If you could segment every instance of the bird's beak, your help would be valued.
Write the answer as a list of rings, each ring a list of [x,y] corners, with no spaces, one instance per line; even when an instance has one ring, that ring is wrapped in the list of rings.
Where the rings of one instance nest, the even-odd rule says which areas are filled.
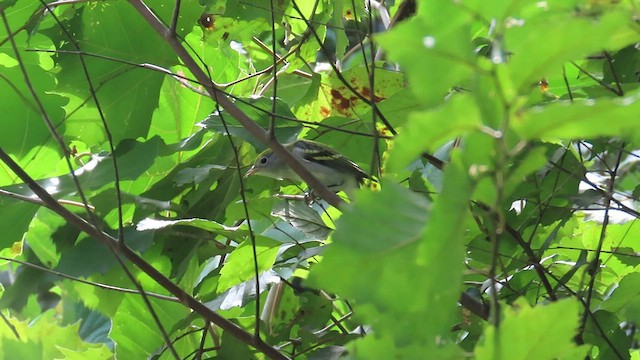
[[[244,176],[245,178],[250,176],[256,173],[257,169],[256,170],[255,166],[252,166],[247,172]]]

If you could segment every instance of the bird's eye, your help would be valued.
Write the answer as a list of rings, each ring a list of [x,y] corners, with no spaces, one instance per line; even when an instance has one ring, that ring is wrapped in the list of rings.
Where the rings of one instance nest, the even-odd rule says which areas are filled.
[[[260,163],[263,165],[266,164],[268,160],[267,157],[263,157],[260,159]]]

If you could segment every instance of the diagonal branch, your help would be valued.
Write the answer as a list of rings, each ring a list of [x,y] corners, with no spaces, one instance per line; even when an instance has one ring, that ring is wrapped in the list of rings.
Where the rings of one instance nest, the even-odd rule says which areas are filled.
[[[218,314],[194,298],[128,247],[123,245],[115,238],[101,231],[85,220],[70,211],[58,202],[30,176],[0,147],[0,159],[42,200],[45,206],[55,212],[68,222],[90,236],[101,241],[118,254],[125,257],[160,285],[176,297],[180,302],[200,315],[205,319],[215,324],[239,340],[254,347],[271,359],[285,360],[289,359],[277,350],[241,328],[234,323]]]
[[[508,224],[505,223],[505,229],[508,234],[513,237],[513,238],[523,250],[537,274],[551,301],[556,301],[557,297],[546,275],[547,273],[542,265],[541,266],[540,260],[532,250],[530,246],[526,243],[518,231]],[[486,204],[479,202],[474,203],[489,216],[495,216],[491,208]]]
[[[338,209],[344,202],[324,185],[285,148],[276,139],[272,139],[266,131],[241,110],[218,88],[190,55],[180,42],[173,31],[163,23],[149,7],[142,0],[129,0],[129,2],[152,27],[171,47],[180,58],[199,83],[203,84],[210,97],[215,101],[243,126],[250,134],[270,148],[322,198]]]

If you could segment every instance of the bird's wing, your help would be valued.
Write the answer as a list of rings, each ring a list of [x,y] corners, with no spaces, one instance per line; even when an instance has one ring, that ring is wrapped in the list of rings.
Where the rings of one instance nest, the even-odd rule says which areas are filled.
[[[359,182],[366,178],[370,178],[368,174],[361,169],[356,163],[329,147],[323,144],[309,140],[298,140],[292,144],[294,151],[305,160],[315,162],[325,166],[331,167],[339,171],[352,173],[356,178],[357,176]]]

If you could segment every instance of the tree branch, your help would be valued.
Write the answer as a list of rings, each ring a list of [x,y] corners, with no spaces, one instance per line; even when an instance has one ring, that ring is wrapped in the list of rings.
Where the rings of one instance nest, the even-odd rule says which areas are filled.
[[[203,84],[209,95],[213,99],[244,127],[250,134],[270,148],[304,181],[312,188],[317,195],[338,209],[344,202],[324,185],[285,148],[276,139],[272,139],[267,132],[241,110],[225,95],[199,66],[175,36],[173,31],[163,23],[149,7],[142,0],[129,0],[129,2],[175,52],[180,58],[199,83]]]
[[[271,359],[286,360],[289,359],[277,350],[246,331],[234,323],[218,314],[194,298],[165,276],[128,247],[120,244],[117,239],[101,231],[85,220],[71,212],[59,203],[31,177],[0,147],[0,159],[43,201],[43,205],[55,212],[71,224],[92,237],[103,242],[116,253],[123,256],[144,272],[160,285],[176,297],[179,302],[193,310],[207,320],[215,324],[239,340],[254,347]]]

